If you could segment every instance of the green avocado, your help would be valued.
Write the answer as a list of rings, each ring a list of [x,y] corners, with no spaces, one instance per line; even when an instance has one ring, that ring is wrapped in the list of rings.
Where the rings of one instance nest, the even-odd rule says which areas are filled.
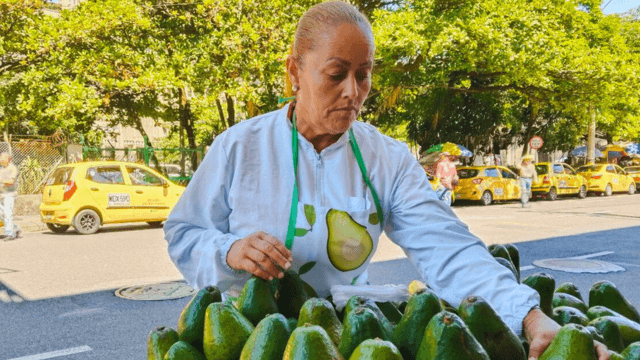
[[[605,345],[612,350],[620,352],[627,346],[632,343],[640,340],[640,325],[622,316],[605,316],[596,319],[590,322],[589,325],[595,327],[602,335],[605,340]]]
[[[488,250],[492,256],[496,258],[498,257],[503,258],[507,260],[512,263],[514,263],[513,262],[508,251],[503,245],[498,244],[488,245]]]
[[[395,328],[394,324],[391,323],[373,300],[360,296],[352,296],[348,301],[344,309],[345,318],[349,312],[360,307],[364,307],[369,309],[377,316],[378,320],[382,326],[385,333],[387,339],[391,339]],[[344,324],[344,318],[343,321]]]
[[[240,355],[240,360],[281,360],[284,354],[285,350],[290,334],[288,327],[287,320],[282,314],[272,314],[267,316],[259,322],[255,329],[251,334],[244,346]]]
[[[288,318],[287,321],[287,327],[289,331],[289,333],[292,333],[297,327],[298,320],[295,318]]]
[[[363,265],[373,250],[373,241],[365,226],[363,226],[354,221],[348,213],[340,210],[330,209],[326,216],[326,221],[328,229],[327,252],[329,259],[334,267],[341,271],[351,271],[356,269]]]
[[[305,325],[296,329],[289,338],[282,360],[345,360],[338,351],[326,332],[322,327],[315,325]]]
[[[305,302],[300,312],[300,315],[298,321],[298,327],[308,324],[321,326],[326,331],[330,338],[337,347],[340,343],[340,338],[342,333],[343,327],[337,316],[333,307],[329,301],[321,298],[311,298]]]
[[[391,340],[398,348],[405,359],[415,359],[425,330],[432,317],[443,310],[438,297],[434,293],[427,289],[421,289],[409,298],[402,318],[393,333]]]
[[[585,328],[591,335],[594,341],[598,341],[603,344],[606,344],[606,341],[600,332],[593,326],[585,326]]]
[[[510,256],[512,264],[513,264],[516,269],[518,273],[518,276],[520,276],[520,256],[518,248],[513,244],[504,244],[503,246],[506,248]]]
[[[589,323],[588,317],[579,310],[573,307],[565,306],[560,306],[553,309],[552,319],[562,326],[567,324],[572,323],[580,325],[585,326]]]
[[[486,351],[492,360],[502,359],[507,360],[526,360],[526,353],[519,338],[509,327],[495,311],[487,301],[480,297],[476,296],[469,296],[462,301],[458,310],[459,315],[475,338],[482,346]]]
[[[519,284],[520,282],[520,276],[514,265],[508,260],[501,257],[496,257],[495,260],[502,265],[508,268],[514,275],[514,276]]]
[[[253,324],[247,319],[232,305],[225,303],[212,303],[207,308],[205,318],[205,324],[203,342],[204,353],[209,360],[234,360],[238,359],[246,342],[254,329]]]
[[[631,344],[620,354],[624,360],[640,360],[640,342],[636,342]]]
[[[397,325],[402,318],[402,314],[394,304],[390,302],[376,302],[376,304],[384,315],[392,324]]]
[[[339,348],[340,353],[347,359],[350,357],[359,344],[368,339],[380,338],[384,340],[389,340],[381,325],[378,317],[370,308],[364,307],[360,307],[345,313],[344,325]]]
[[[300,310],[306,301],[311,298],[318,297],[317,294],[313,288],[301,279],[298,273],[292,270],[284,270],[284,277],[279,282],[280,284],[278,292],[279,292],[279,297],[277,301],[277,305],[279,312],[288,318],[298,318],[299,316]]]
[[[566,282],[557,287],[556,291],[555,289],[555,293],[563,293],[571,295],[577,298],[584,303],[584,301],[577,286],[570,282]]]
[[[355,350],[349,359],[350,360],[404,360],[399,351],[393,343],[379,339],[369,339],[362,342]]]
[[[418,351],[416,359],[462,360],[490,360],[489,356],[464,323],[457,315],[446,311],[442,311],[434,316],[430,321],[423,335],[422,341]]]
[[[583,326],[575,324],[569,324],[563,326],[545,351],[538,360],[597,360],[593,340],[589,332]]]
[[[609,351],[609,359],[612,360],[625,360],[621,355],[614,351],[610,350]]]
[[[198,349],[202,349],[202,342],[204,330],[204,322],[206,310],[209,304],[222,301],[221,294],[218,288],[214,286],[208,286],[198,291],[195,295],[183,310],[178,321],[177,331],[179,335],[180,340],[185,341],[189,343]]]
[[[246,282],[241,293],[236,302],[236,308],[255,326],[264,318],[268,315],[278,313],[278,306],[267,281],[256,276],[251,276]]]
[[[206,357],[193,346],[187,342],[182,340],[173,344],[166,354],[163,360],[206,360]]]
[[[603,306],[597,305],[599,306],[590,307],[587,311],[586,316],[591,320],[593,320],[600,317],[607,316],[622,316],[622,315],[604,306]]]
[[[532,288],[538,292],[540,297],[540,308],[547,316],[551,317],[552,315],[553,306],[552,306],[555,287],[555,280],[552,276],[545,273],[536,273],[524,279],[522,283]]]
[[[564,293],[560,293],[556,292],[553,296],[552,304],[553,308],[564,306],[574,307],[584,314],[586,314],[588,308],[586,304],[576,297],[572,295]]]
[[[613,283],[605,280],[594,283],[591,287],[589,294],[589,306],[591,307],[599,305],[607,307],[612,310],[617,312],[622,315],[635,322],[640,324],[640,315],[635,307],[631,305],[627,299],[623,296]]]
[[[161,326],[154,329],[149,333],[147,344],[148,360],[164,360],[164,356],[174,343],[179,342],[179,336],[176,330],[170,327]]]

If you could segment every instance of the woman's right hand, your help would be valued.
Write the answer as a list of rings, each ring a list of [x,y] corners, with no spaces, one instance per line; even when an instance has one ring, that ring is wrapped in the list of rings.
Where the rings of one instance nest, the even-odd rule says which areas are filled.
[[[286,270],[290,268],[292,260],[292,254],[282,243],[272,236],[260,231],[233,243],[227,255],[227,264],[232,268],[238,270],[244,270],[265,280],[270,280],[275,277],[282,278],[284,275],[276,265],[278,265]]]

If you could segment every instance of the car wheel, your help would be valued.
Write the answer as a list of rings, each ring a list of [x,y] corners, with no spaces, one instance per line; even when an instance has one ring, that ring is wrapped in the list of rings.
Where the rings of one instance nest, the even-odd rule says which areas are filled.
[[[68,225],[62,225],[51,223],[46,223],[46,225],[52,232],[60,234],[66,232],[70,226]]]
[[[636,189],[635,184],[631,184],[629,187],[628,193],[629,195],[633,195],[634,194]]]
[[[611,185],[609,184],[608,183],[605,189],[604,194],[606,196],[611,196],[613,192],[612,189]]]
[[[586,198],[588,193],[587,190],[586,186],[582,185],[584,186],[581,186],[577,195],[577,197],[581,199]]]
[[[100,217],[94,210],[86,209],[79,212],[75,217],[73,223],[74,228],[81,234],[93,234],[97,232],[100,226]]]
[[[557,192],[555,188],[553,187],[551,187],[548,193],[548,199],[549,201],[553,201],[557,200]]]
[[[485,206],[487,206],[491,204],[493,200],[492,197],[492,195],[490,191],[485,191],[482,195],[481,199],[481,203]]]
[[[146,222],[153,228],[161,228],[163,222],[161,221],[152,221],[150,222]]]

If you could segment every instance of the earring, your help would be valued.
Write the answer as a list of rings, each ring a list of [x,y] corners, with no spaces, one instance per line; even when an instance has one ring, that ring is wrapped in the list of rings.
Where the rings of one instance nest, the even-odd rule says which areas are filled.
[[[296,92],[298,91],[298,85],[293,85],[292,88],[293,91]]]

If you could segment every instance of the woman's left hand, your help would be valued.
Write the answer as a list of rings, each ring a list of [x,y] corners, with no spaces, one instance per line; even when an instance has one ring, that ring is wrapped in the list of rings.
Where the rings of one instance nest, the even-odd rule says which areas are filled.
[[[537,360],[543,353],[551,343],[561,328],[557,323],[547,316],[539,309],[532,309],[524,320],[524,334],[526,339],[529,344],[529,360]],[[599,360],[609,360],[609,356],[607,347],[598,341],[594,341],[594,346]]]

